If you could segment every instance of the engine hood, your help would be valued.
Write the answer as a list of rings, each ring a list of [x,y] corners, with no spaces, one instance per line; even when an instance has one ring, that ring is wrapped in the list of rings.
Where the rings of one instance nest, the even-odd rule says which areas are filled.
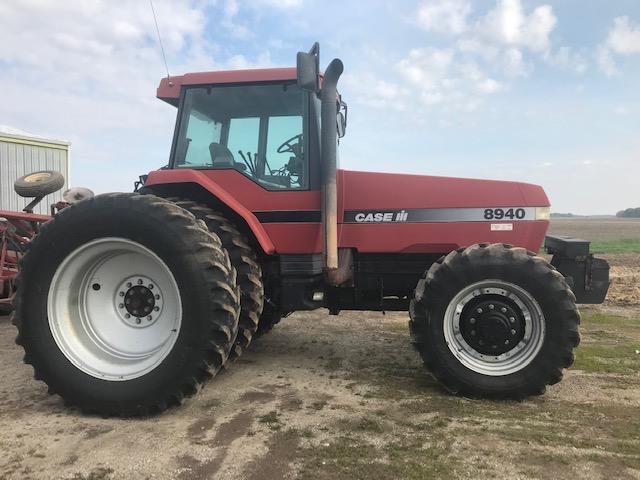
[[[541,186],[521,182],[503,181],[416,175],[366,172],[339,170],[338,177],[344,187],[339,190],[343,193],[342,203],[344,210],[376,210],[409,209],[519,207],[550,207],[548,198]]]

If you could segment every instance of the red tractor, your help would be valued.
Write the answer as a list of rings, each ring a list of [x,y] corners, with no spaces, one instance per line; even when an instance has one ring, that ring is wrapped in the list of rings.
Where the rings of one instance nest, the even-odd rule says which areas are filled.
[[[35,374],[70,405],[105,415],[136,415],[154,413],[181,402],[226,363],[238,357],[256,335],[268,331],[282,317],[296,311],[327,308],[332,315],[342,310],[409,311],[411,339],[430,371],[451,392],[473,396],[522,398],[540,393],[561,379],[563,369],[572,365],[580,318],[576,303],[602,303],[609,286],[607,263],[590,255],[588,241],[547,236],[546,247],[553,256],[551,263],[538,256],[549,224],[549,201],[541,187],[523,183],[337,170],[338,138],[345,133],[347,107],[336,90],[343,64],[335,58],[321,76],[317,43],[309,53],[298,53],[296,68],[191,73],[161,80],[157,96],[178,109],[169,165],[140,178],[135,193],[106,193],[65,208],[42,227],[23,258],[15,300],[15,320],[27,362],[34,366]]]

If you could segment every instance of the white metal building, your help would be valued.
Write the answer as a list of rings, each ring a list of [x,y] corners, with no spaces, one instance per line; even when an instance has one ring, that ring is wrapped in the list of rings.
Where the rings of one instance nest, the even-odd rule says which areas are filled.
[[[14,193],[13,184],[16,179],[29,173],[45,170],[53,170],[62,173],[65,178],[65,185],[61,190],[45,197],[35,209],[35,213],[48,214],[50,205],[62,199],[62,192],[68,188],[69,174],[70,142],[35,135],[10,127],[0,125],[0,210],[20,211],[31,201]]]

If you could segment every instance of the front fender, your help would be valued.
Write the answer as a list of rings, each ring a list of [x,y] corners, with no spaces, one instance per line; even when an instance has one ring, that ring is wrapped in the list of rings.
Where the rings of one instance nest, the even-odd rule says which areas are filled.
[[[253,234],[256,240],[262,249],[266,254],[274,254],[276,250],[273,243],[263,227],[254,214],[245,207],[232,195],[219,184],[209,177],[205,175],[200,171],[187,169],[181,170],[160,170],[151,172],[145,182],[145,187],[150,187],[173,184],[191,184],[196,185],[207,191],[230,209],[244,221]]]

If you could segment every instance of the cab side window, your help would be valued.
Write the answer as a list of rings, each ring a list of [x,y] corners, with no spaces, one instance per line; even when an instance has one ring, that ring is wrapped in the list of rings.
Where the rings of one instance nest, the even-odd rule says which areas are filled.
[[[302,116],[277,116],[269,118],[266,151],[267,166],[271,177],[285,176],[289,178],[289,188],[308,188],[308,174],[305,159],[304,145],[302,136],[303,128]]]

